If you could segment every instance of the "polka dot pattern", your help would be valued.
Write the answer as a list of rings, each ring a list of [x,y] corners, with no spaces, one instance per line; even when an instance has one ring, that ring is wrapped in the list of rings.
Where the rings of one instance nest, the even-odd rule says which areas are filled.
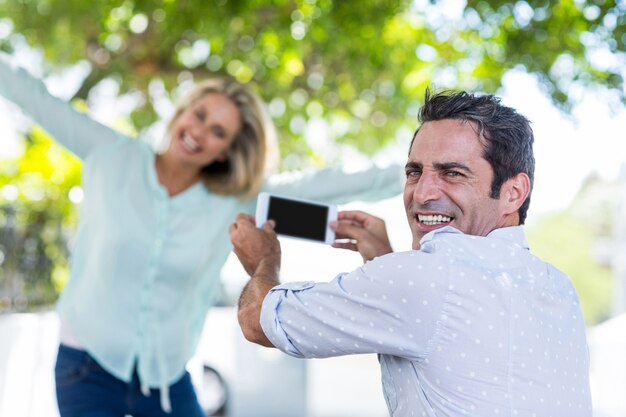
[[[566,275],[530,254],[521,226],[495,230],[487,237],[466,236],[452,228],[441,229],[424,236],[421,250],[379,257],[351,273],[341,274],[329,283],[291,283],[277,286],[265,299],[260,323],[268,337],[279,349],[294,356],[316,358],[359,353],[379,353],[384,395],[392,417],[409,416],[591,416],[588,370],[589,364],[584,324],[576,292]]]

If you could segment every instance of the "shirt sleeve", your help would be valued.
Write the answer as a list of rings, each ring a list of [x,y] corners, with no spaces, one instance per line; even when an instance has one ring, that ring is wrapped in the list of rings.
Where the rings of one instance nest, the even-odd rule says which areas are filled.
[[[35,78],[26,71],[13,65],[0,55],[0,95],[11,101],[15,104],[61,144],[81,159],[85,159],[91,151],[100,144],[119,139],[125,136],[95,121],[85,114],[78,112],[68,103],[50,94],[42,81]]]
[[[286,353],[296,357],[316,358],[365,353],[389,354],[419,361],[424,359],[428,353],[442,316],[447,285],[429,279],[429,268],[419,260],[402,257],[397,259],[391,254],[373,260],[353,272],[338,275],[333,281],[326,283],[305,282],[284,284],[273,288],[264,300],[261,316],[261,325],[268,339],[278,348]],[[420,270],[425,272],[416,274]]]
[[[264,187],[264,191],[295,197],[341,204],[356,200],[365,201],[375,201],[396,196],[402,192],[405,180],[403,166],[396,164],[385,167],[373,165],[368,169],[354,172],[347,172],[343,167],[336,167],[301,173],[282,173],[270,177]]]

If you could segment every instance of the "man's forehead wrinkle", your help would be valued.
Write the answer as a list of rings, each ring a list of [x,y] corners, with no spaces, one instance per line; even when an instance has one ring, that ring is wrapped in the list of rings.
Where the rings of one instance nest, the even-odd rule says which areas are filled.
[[[458,169],[464,170],[469,172],[473,171],[465,164],[460,162],[452,161],[454,162],[435,162],[433,163],[433,167],[438,170],[444,170],[453,168]]]
[[[426,165],[433,168],[436,170],[444,170],[453,168],[460,169],[470,172],[472,171],[470,167],[466,164],[462,162],[453,160],[451,161],[434,161]],[[411,168],[424,168],[424,164],[420,161],[410,160],[406,165],[406,167]]]

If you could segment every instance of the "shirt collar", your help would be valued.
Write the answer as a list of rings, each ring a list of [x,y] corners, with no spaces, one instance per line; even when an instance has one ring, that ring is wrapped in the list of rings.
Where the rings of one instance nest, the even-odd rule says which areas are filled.
[[[522,226],[509,226],[511,227],[498,228],[489,233],[487,237],[505,240],[518,245],[525,249],[529,249],[529,245],[526,238],[524,230]]]
[[[157,174],[156,169],[156,158],[157,156],[150,147],[146,146],[143,154],[144,162],[144,167],[151,192],[157,195],[161,199],[167,199],[168,197],[166,189],[159,183]]]
[[[174,204],[193,205],[204,205],[208,199],[212,198],[212,193],[208,192],[203,182],[201,181],[193,185],[188,189],[174,197],[170,197],[165,187],[159,182],[156,167],[156,160],[157,156],[152,149],[147,146],[144,155],[145,168],[148,181],[148,185],[152,193],[157,196],[160,200],[168,200]]]
[[[525,249],[529,249],[529,245],[525,236],[524,230],[522,226],[510,226],[512,227],[507,227],[495,229],[489,233],[486,237],[496,239],[505,240],[518,245]],[[431,231],[422,237],[420,241],[420,246],[434,239],[435,236],[441,234],[465,234],[452,226],[445,226],[445,227]]]

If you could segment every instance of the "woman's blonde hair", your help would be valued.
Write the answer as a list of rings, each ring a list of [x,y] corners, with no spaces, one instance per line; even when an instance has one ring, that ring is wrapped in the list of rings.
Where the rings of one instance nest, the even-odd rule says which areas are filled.
[[[168,133],[176,119],[196,102],[207,94],[218,93],[227,97],[238,107],[241,117],[242,125],[228,151],[226,160],[222,162],[216,161],[202,169],[203,184],[213,193],[225,195],[241,195],[242,199],[248,199],[254,197],[260,189],[266,174],[275,169],[278,162],[278,148],[275,127],[261,99],[249,88],[230,78],[216,78],[203,81],[198,84],[179,101],[174,114],[168,126]]]

